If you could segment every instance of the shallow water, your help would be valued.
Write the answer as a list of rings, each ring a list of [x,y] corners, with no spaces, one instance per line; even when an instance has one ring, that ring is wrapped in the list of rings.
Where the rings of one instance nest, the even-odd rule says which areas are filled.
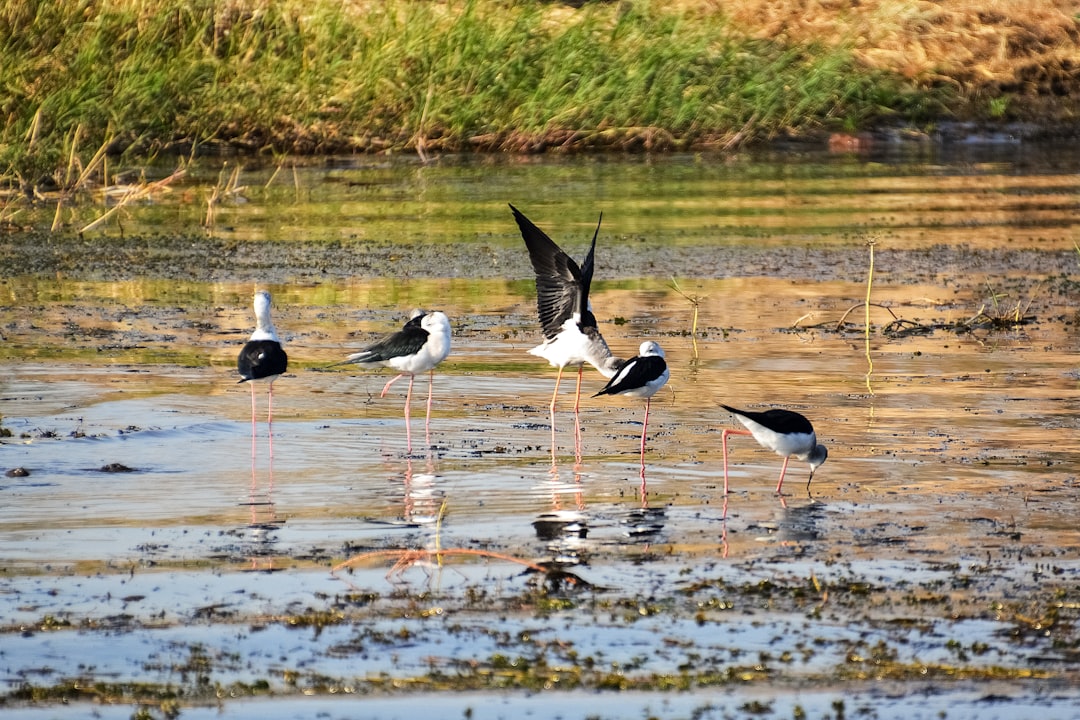
[[[0,478],[4,691],[90,682],[162,684],[181,688],[196,705],[213,696],[309,692],[274,712],[347,714],[329,692],[386,693],[372,716],[408,716],[450,673],[468,693],[444,716],[563,713],[530,700],[531,681],[500,665],[502,656],[550,665],[560,701],[586,715],[730,716],[766,704],[782,717],[802,708],[822,718],[838,699],[871,704],[877,717],[988,717],[986,709],[1068,718],[1075,701],[1078,603],[1076,281],[1077,177],[1029,148],[908,157],[598,158],[415,162],[336,162],[297,170],[295,185],[254,167],[243,199],[218,210],[215,237],[258,245],[235,275],[182,281],[153,262],[147,276],[100,260],[116,236],[96,237],[86,270],[9,277],[1,310],[3,468],[26,467],[30,476]],[[642,403],[590,397],[604,382],[594,371],[583,376],[581,457],[574,449],[573,374],[563,378],[553,459],[548,408],[556,372],[525,352],[538,342],[532,281],[506,201],[512,201],[579,259],[603,209],[593,301],[601,328],[616,353],[630,356],[644,338],[663,344],[673,379],[651,404],[644,486],[638,474]],[[413,306],[443,309],[455,324],[454,350],[435,375],[429,443],[423,427],[427,382],[417,379],[412,408],[413,453],[405,453],[404,380],[380,398],[388,373],[327,366],[401,324]],[[731,438],[731,494],[724,513],[721,429],[733,426],[719,402],[752,409],[779,404],[808,415],[831,454],[807,492],[805,464],[791,462],[782,500],[773,493],[781,461],[743,436]],[[291,365],[274,387],[273,460],[268,455],[265,388],[258,388],[258,459],[252,463],[249,388],[235,383],[235,353],[251,330],[250,297],[260,254]],[[176,191],[128,214],[123,232],[195,233],[209,171],[194,170]],[[536,590],[522,562],[555,563],[589,585]],[[318,266],[310,248],[336,243],[366,274]],[[635,693],[582,700],[572,688],[607,688],[596,667],[617,673]],[[870,238],[876,239],[868,358],[863,326]],[[696,694],[656,694],[664,680],[691,671]],[[201,261],[187,238],[173,247],[172,269]],[[920,333],[884,335],[893,316],[924,325]],[[1002,319],[1015,306],[1026,322],[971,322],[980,309]],[[227,702],[231,714],[266,712],[255,702]],[[330,568],[363,552],[374,553],[333,574]],[[888,692],[863,684],[874,679],[895,684]],[[403,549],[428,550],[393,565]]]

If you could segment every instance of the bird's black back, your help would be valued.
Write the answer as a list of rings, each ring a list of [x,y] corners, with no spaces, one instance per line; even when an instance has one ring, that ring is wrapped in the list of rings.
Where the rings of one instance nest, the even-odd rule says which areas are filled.
[[[425,315],[421,314],[409,320],[401,330],[379,341],[364,351],[367,355],[363,358],[362,362],[384,362],[396,357],[412,355],[420,351],[429,338],[430,334],[420,323]]]
[[[558,334],[566,320],[576,313],[581,317],[581,324],[585,327],[596,327],[595,319],[588,310],[588,294],[593,274],[595,247],[599,229],[599,222],[593,238],[591,246],[581,267],[552,241],[548,236],[512,205],[510,206],[528,250],[536,278],[538,315],[545,338],[552,339]]]
[[[775,432],[786,434],[793,434],[798,433],[809,434],[814,433],[813,426],[807,418],[799,413],[788,410],[775,408],[760,412],[739,410],[723,404],[720,406],[732,413],[744,416]]]
[[[265,339],[267,340],[252,340],[247,342],[240,351],[237,361],[237,368],[241,378],[240,382],[260,379],[283,374],[287,370],[288,356],[278,341]]]
[[[646,355],[632,357],[624,363],[603,389],[598,392],[593,396],[606,395],[614,395],[643,387],[660,377],[667,367],[665,358],[659,355]]]

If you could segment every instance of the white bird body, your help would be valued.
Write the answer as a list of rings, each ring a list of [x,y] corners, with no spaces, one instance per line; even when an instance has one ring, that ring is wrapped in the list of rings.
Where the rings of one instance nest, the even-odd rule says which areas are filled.
[[[599,221],[589,249],[580,267],[541,230],[512,205],[510,206],[528,251],[535,276],[538,316],[545,341],[528,351],[531,355],[543,358],[559,370],[549,409],[551,419],[553,464],[555,460],[556,402],[564,368],[576,367],[578,371],[574,410],[575,416],[575,448],[579,458],[581,451],[579,412],[580,390],[584,364],[590,364],[607,378],[612,378],[624,361],[613,356],[599,331],[589,300],[589,292],[594,269],[595,248],[600,226]]]
[[[434,368],[446,358],[450,352],[452,329],[447,316],[441,310],[428,313],[415,309],[402,329],[359,352],[349,355],[341,364],[356,364],[368,367],[375,366],[388,367],[400,373],[386,383],[379,397],[383,397],[397,380],[408,375],[409,383],[404,409],[407,443],[407,452],[411,453],[410,407],[413,384],[416,374],[429,372],[429,389],[425,427],[428,442],[430,446],[430,422]]]
[[[256,409],[255,382],[267,381],[268,401],[267,418],[270,459],[273,457],[272,419],[273,415],[273,383],[279,376],[287,371],[288,361],[287,355],[277,334],[270,315],[271,297],[268,291],[257,291],[253,299],[253,306],[256,317],[256,328],[237,356],[237,369],[240,376],[240,383],[247,382],[251,383],[252,425],[252,455],[253,469],[256,455]]]
[[[606,378],[611,378],[622,363],[621,359],[613,356],[604,339],[594,327],[583,327],[577,315],[566,318],[559,332],[527,352],[547,360],[550,365],[557,368],[580,367],[587,363],[593,366]]]
[[[642,489],[644,494],[644,481],[645,473],[644,456],[651,397],[668,382],[670,374],[662,348],[654,341],[646,341],[641,344],[638,355],[623,362],[604,388],[595,395],[623,395],[646,400],[646,406],[640,446]]]
[[[451,348],[451,326],[445,312],[435,311],[430,313],[414,310],[408,323],[399,331],[366,349],[348,356],[344,362],[366,366],[379,366],[392,368],[400,373],[413,375],[431,371],[448,356]]]
[[[736,414],[736,418],[744,425],[753,437],[761,446],[771,450],[782,457],[792,457],[801,461],[807,461],[817,445],[815,432],[805,433],[781,433],[763,425],[744,415]]]
[[[652,341],[646,341],[641,344],[638,355],[622,363],[619,369],[611,378],[606,386],[596,395],[615,394],[644,399],[649,399],[666,384],[671,376],[665,360],[664,352],[658,344]]]
[[[794,411],[776,408],[761,412],[739,410],[726,405],[720,406],[734,415],[747,430],[725,429],[722,433],[722,440],[724,459],[725,497],[728,493],[727,452],[726,437],[732,434],[749,434],[763,447],[773,451],[784,458],[776,491],[780,495],[789,460],[793,457],[810,464],[810,472],[807,485],[808,489],[815,471],[827,460],[828,452],[825,446],[817,443],[816,434],[812,425],[806,417]]]

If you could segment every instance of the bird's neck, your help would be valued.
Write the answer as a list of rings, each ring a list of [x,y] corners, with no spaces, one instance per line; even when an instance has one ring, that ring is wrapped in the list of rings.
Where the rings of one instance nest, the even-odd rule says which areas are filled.
[[[609,379],[613,377],[624,364],[625,360],[615,356],[604,346],[606,353],[603,357],[599,357],[589,362],[603,375]]]
[[[257,325],[255,330],[250,337],[250,341],[269,340],[280,342],[272,321],[260,319],[257,320]]]
[[[589,339],[586,355],[587,362],[609,379],[615,375],[624,362],[624,360],[613,355],[601,334],[594,327],[578,327]]]

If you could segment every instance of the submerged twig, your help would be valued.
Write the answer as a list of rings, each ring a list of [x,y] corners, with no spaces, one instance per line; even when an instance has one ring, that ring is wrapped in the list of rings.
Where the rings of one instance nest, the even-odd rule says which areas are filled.
[[[935,330],[935,326],[925,324],[902,318],[898,318],[883,326],[881,331],[883,335],[894,337],[917,335],[926,335],[931,333]]]
[[[433,556],[438,566],[442,567],[444,556],[477,556],[519,564],[536,572],[546,573],[547,569],[534,562],[493,551],[470,548],[449,548],[432,550],[422,549],[398,549],[378,550],[361,553],[338,564],[331,569],[331,574],[335,576],[342,570],[350,568],[364,561],[379,558],[396,558],[395,563],[387,573],[387,577],[404,573],[408,568],[421,561],[430,562]]]
[[[208,235],[212,235],[215,225],[217,207],[224,196],[238,194],[246,188],[239,185],[239,178],[241,169],[239,165],[235,165],[227,181],[222,182],[226,166],[222,166],[222,171],[217,184],[213,189],[207,201],[207,211],[204,226]]]
[[[113,215],[132,202],[145,198],[162,189],[186,174],[186,168],[180,167],[167,177],[157,181],[131,188],[120,197],[112,208],[96,219],[79,230],[80,234],[87,232],[99,226]]]
[[[861,308],[865,308],[868,310],[869,306],[879,307],[888,311],[892,316],[894,321],[901,319],[895,313],[890,306],[879,303],[865,301],[852,306],[845,312],[836,325],[836,330],[839,331],[843,326],[849,314],[855,310]],[[809,316],[808,313],[797,320],[796,324],[803,319]],[[867,326],[869,326],[868,314],[867,316]],[[868,298],[869,296],[869,287],[868,289]]]
[[[692,307],[691,338],[692,338],[693,352],[695,359],[698,354],[696,341],[700,306],[701,301],[705,297],[696,294],[690,295],[684,292],[681,288],[674,275],[671,279],[671,287],[688,302]]]

